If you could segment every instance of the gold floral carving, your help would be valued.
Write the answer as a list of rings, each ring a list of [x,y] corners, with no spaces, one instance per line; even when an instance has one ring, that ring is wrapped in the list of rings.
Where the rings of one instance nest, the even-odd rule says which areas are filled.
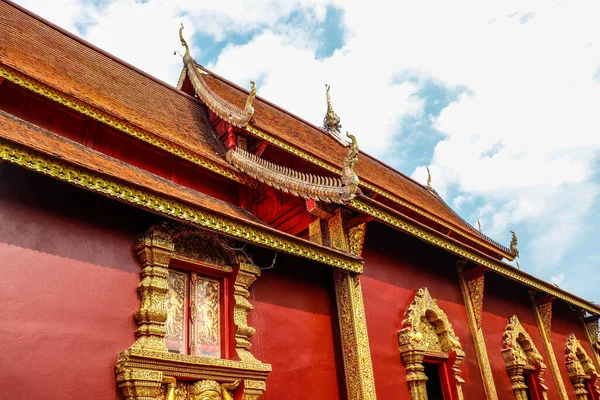
[[[579,308],[596,315],[600,315],[600,306],[583,300],[548,283],[535,278],[530,275],[511,266],[485,256],[469,247],[422,226],[397,213],[384,208],[371,202],[366,201],[362,198],[356,198],[349,202],[350,207],[367,215],[373,216],[380,221],[429,243],[453,253],[478,265],[488,268],[493,271],[514,280],[563,300]]]
[[[498,396],[496,391],[484,337],[481,327],[481,321],[483,305],[484,277],[483,273],[469,280],[464,277],[464,261],[459,261],[457,264],[458,275],[468,319],[470,331],[471,333],[487,400],[497,400]]]
[[[534,375],[535,382],[541,390],[543,398],[547,400],[547,389],[543,376],[546,366],[541,355],[535,346],[531,338],[521,324],[517,316],[513,315],[509,320],[503,336],[503,345],[502,354],[506,368],[512,384],[512,388],[517,400],[527,400],[527,387],[523,371],[527,368],[535,370]]]
[[[249,122],[254,113],[253,102],[256,96],[256,86],[254,81],[251,81],[251,90],[247,99],[244,110],[242,110],[223,99],[208,86],[202,77],[206,73],[198,69],[196,61],[191,57],[188,45],[185,41],[182,34],[183,24],[179,31],[180,40],[186,51],[183,57],[183,62],[188,75],[198,97],[217,115],[222,119],[237,127],[242,128]]]
[[[566,367],[571,381],[574,387],[578,400],[588,400],[588,391],[586,388],[586,380],[591,381],[591,387],[595,394],[594,398],[600,397],[600,391],[597,385],[599,376],[592,360],[587,354],[573,333],[571,333],[567,338],[565,350],[566,358]]]
[[[190,314],[192,322],[191,327],[191,334],[192,340],[190,348],[191,354],[196,355],[212,357],[220,357],[221,351],[221,342],[220,331],[221,333],[220,285],[218,280],[202,276],[195,273],[191,273],[191,310]]]
[[[366,230],[367,223],[361,223],[349,229],[348,235],[350,252],[356,255],[361,256]]]
[[[467,238],[477,244],[495,252],[500,252],[506,259],[513,260],[513,255],[507,250],[500,250],[497,246],[493,246],[486,241],[481,239],[477,236],[472,235],[459,229],[442,219],[384,190],[368,182],[361,180],[359,186],[372,191],[394,202],[415,212],[463,237]],[[256,136],[292,154],[324,169],[339,175],[343,172],[340,169],[311,155],[300,149],[270,135],[251,125],[246,125],[246,130]]]
[[[309,242],[295,239],[227,217],[172,199],[113,180],[97,174],[80,169],[28,150],[23,149],[8,142],[0,141],[0,159],[19,165],[26,168],[101,194],[132,204],[175,219],[193,224],[199,227],[214,230],[238,239],[336,267],[350,270],[354,272],[362,272],[362,262],[358,260],[335,251],[331,251],[314,245]]]
[[[347,399],[358,400],[376,400],[375,384],[372,367],[370,348],[361,284],[357,278],[347,271],[334,269],[334,280],[338,318],[340,329],[347,395]]]
[[[250,296],[249,288],[261,274],[260,269],[251,263],[244,262],[240,262],[234,285],[234,297],[235,301],[234,310],[234,322],[237,328],[235,335],[235,346],[236,352],[241,361],[252,363],[260,362],[250,353],[251,344],[249,338],[255,334],[255,328],[248,326],[247,313],[253,309],[253,307],[249,300]]]
[[[238,260],[231,248],[233,244],[226,238],[215,238],[213,233],[191,228],[180,223],[166,222],[150,228],[139,237],[135,249],[143,265],[142,278],[138,289],[141,296],[141,307],[135,314],[137,341],[127,350],[120,354],[116,367],[117,382],[125,397],[132,400],[160,398],[165,389],[160,387],[165,381],[165,376],[179,380],[210,380],[218,382],[219,387],[223,388],[235,381],[243,381],[243,399],[248,400],[259,399],[266,388],[265,382],[271,366],[261,362],[252,356],[248,339],[255,331],[247,325],[247,312],[252,309],[248,289],[260,274],[258,268],[246,262],[239,262],[239,269],[234,286],[234,322],[238,330],[236,334],[236,348],[241,361],[227,360],[197,355],[200,351],[192,351],[192,355],[169,353],[165,344],[167,314],[168,268],[170,260],[185,252],[187,260],[197,259],[204,266],[215,268],[213,262]],[[193,315],[202,316],[206,319],[203,332],[191,332],[193,345],[212,346],[220,336],[215,325],[219,311],[213,311],[219,301],[219,295],[213,285],[214,279],[200,277],[192,273],[192,287],[198,293],[192,296]],[[196,249],[190,253],[193,243],[205,242],[201,248],[206,252],[206,257]],[[196,399],[200,392],[189,389],[189,399]],[[219,398],[228,399],[228,393],[217,390]],[[220,270],[232,272],[233,268],[229,267]],[[191,388],[203,385],[196,382]],[[207,308],[200,313],[202,307]],[[195,342],[200,338],[200,344]]]
[[[599,318],[597,316],[585,317],[581,312],[581,319],[584,326],[585,335],[588,342],[592,348],[593,352],[592,357],[596,364],[596,367],[600,369],[600,326],[598,322]]]
[[[450,383],[455,391],[455,395],[459,400],[463,400],[462,385],[464,381],[460,376],[459,366],[465,356],[462,347],[446,315],[431,296],[427,288],[421,288],[417,292],[413,301],[406,311],[401,330],[398,332],[399,350],[401,358],[406,368],[407,380],[413,400],[427,400],[426,384],[427,378],[424,372],[423,360],[426,354],[445,357],[451,365],[452,373]]]
[[[188,150],[147,131],[143,130],[124,120],[118,118],[52,88],[3,65],[0,65],[0,75],[15,84],[53,101],[135,138],[217,174],[243,184],[255,187],[255,182],[243,174],[221,165]]]
[[[531,290],[530,295],[532,303],[533,311],[548,360],[550,369],[555,383],[557,387],[558,393],[561,400],[567,400],[568,398],[566,390],[559,368],[552,345],[550,338],[550,333],[552,314],[552,298],[546,298],[541,304],[535,297],[535,292]]]

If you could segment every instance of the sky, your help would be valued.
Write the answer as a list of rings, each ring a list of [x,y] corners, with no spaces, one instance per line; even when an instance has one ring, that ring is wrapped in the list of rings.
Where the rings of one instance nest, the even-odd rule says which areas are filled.
[[[16,0],[21,5],[103,49],[174,86],[182,67],[178,29],[182,22],[194,58],[210,70],[248,89],[250,79],[256,80],[259,95],[320,126],[326,109],[324,84],[331,85],[331,100],[344,128],[357,136],[360,148],[423,184],[427,182],[426,166],[432,171],[432,186],[456,212],[475,227],[480,220],[484,234],[508,246],[511,229],[518,233],[521,269],[587,299],[600,303],[600,161],[600,42],[600,1],[510,0],[401,1],[255,0]]]

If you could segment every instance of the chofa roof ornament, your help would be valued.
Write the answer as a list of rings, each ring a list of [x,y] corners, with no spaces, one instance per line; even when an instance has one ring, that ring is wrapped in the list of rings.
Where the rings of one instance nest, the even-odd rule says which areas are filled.
[[[323,121],[323,129],[329,133],[335,136],[339,139],[340,135],[341,125],[339,116],[335,113],[332,107],[331,102],[329,91],[331,87],[327,84],[325,85],[326,89],[327,111]]]
[[[241,128],[245,127],[252,117],[254,113],[253,102],[256,96],[256,86],[254,81],[250,81],[251,85],[251,89],[247,99],[243,110],[235,106],[222,98],[207,85],[202,75],[209,75],[205,71],[199,68],[195,60],[191,57],[189,47],[182,35],[183,23],[179,30],[181,44],[185,47],[186,51],[183,57],[183,62],[193,87],[201,101],[207,105],[209,109],[222,119],[237,127]]]
[[[515,258],[519,257],[519,252],[517,248],[518,240],[517,236],[515,232],[511,230],[511,236],[512,234],[510,245],[510,251],[514,256]]]

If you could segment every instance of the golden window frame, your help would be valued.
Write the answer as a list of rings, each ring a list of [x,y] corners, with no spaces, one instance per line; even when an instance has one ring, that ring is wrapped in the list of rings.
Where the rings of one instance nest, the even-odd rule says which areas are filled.
[[[593,362],[576,337],[574,333],[568,335],[565,348],[566,360],[566,366],[569,377],[574,387],[578,400],[588,400],[588,391],[585,380],[590,380],[592,389],[595,393],[596,398],[600,397],[600,391],[598,387],[598,374]]]
[[[451,389],[458,400],[463,400],[462,385],[464,381],[460,376],[459,366],[465,355],[459,340],[454,331],[446,315],[429,293],[428,288],[418,288],[413,301],[406,311],[401,330],[398,332],[399,350],[402,361],[406,368],[406,377],[413,400],[427,400],[426,382],[428,379],[424,372],[424,360],[426,356],[444,359],[450,366],[452,372],[450,376],[451,382],[449,382]]]
[[[534,381],[540,390],[540,395],[547,400],[547,392],[548,388],[543,377],[546,367],[542,356],[535,346],[530,336],[521,324],[517,316],[514,315],[509,318],[503,337],[503,345],[502,354],[507,372],[511,381],[513,391],[517,400],[527,400],[527,391],[528,387],[526,383],[525,370],[533,370]]]

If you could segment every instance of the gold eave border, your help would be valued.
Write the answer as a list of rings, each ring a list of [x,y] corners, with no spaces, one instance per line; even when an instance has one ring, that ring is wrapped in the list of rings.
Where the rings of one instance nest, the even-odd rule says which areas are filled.
[[[5,65],[0,64],[0,76],[17,85],[71,109],[139,140],[224,177],[245,185],[254,186],[256,182],[244,174],[228,168],[201,156],[183,147],[137,127],[119,118],[113,116],[99,109],[65,94]]]
[[[376,193],[433,221],[457,234],[501,255],[510,260],[514,260],[514,255],[501,250],[474,236],[472,236],[463,231],[458,229],[449,223],[422,209],[393,195],[370,183],[360,180],[359,185]],[[300,149],[274,137],[248,124],[246,128],[250,133],[278,147],[311,163],[338,175],[341,175],[341,170],[307,153]]]
[[[235,238],[275,250],[316,261],[324,264],[358,273],[363,271],[362,261],[322,248],[282,235],[215,213],[124,183],[106,177],[102,175],[69,165],[37,152],[22,148],[4,139],[0,139],[0,159],[43,174],[105,196],[119,200],[183,222],[190,223],[202,228],[213,230]]]
[[[356,198],[349,202],[350,207],[373,217],[391,226],[427,242],[489,269],[499,274],[533,288],[554,296],[595,315],[600,315],[600,307],[559,289],[554,286],[521,271],[509,265],[496,260],[468,246],[434,231],[396,212],[374,204],[370,204],[363,200]]]

